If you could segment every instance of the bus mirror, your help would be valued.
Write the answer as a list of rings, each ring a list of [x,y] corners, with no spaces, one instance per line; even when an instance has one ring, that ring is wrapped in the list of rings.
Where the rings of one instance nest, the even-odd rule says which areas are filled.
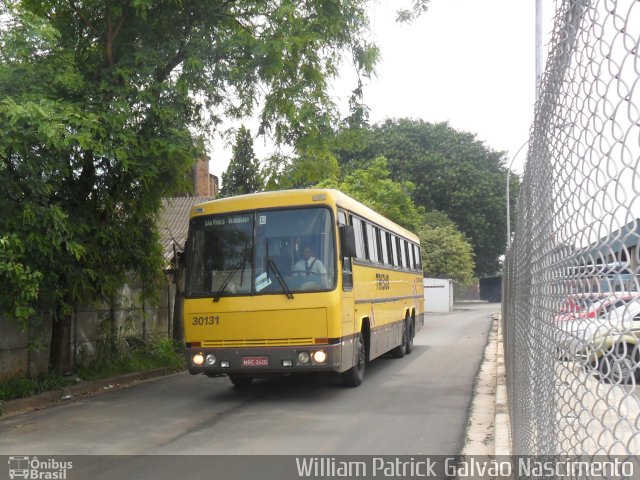
[[[339,227],[340,235],[340,239],[341,253],[343,257],[356,257],[356,250],[355,233],[353,225],[344,225]]]

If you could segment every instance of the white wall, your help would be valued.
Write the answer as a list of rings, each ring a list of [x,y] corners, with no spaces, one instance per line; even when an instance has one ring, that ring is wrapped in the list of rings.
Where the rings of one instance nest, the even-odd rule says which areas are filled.
[[[424,287],[425,311],[439,313],[453,311],[453,284],[452,280],[446,279],[440,279],[424,278]]]

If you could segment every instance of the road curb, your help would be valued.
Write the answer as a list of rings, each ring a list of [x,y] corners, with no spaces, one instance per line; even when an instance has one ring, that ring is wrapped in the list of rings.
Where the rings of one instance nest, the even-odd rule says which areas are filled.
[[[129,373],[103,379],[79,382],[78,384],[66,386],[61,389],[46,392],[33,396],[25,398],[10,400],[0,403],[0,418],[5,418],[61,404],[66,402],[123,388],[146,381],[182,372],[172,367],[163,367],[151,370]]]
[[[497,340],[498,335],[497,326],[497,317],[494,315],[490,328],[486,345],[484,349],[483,356],[475,382],[473,392],[464,444],[461,455],[465,456],[494,456],[494,447],[496,406],[496,374]]]
[[[504,349],[501,318],[500,314],[495,314],[493,318],[488,340],[475,384],[464,446],[460,455],[466,456],[486,456],[493,457],[511,455],[510,421],[508,409],[504,357]]]
[[[510,419],[507,398],[506,377],[504,353],[504,346],[501,314],[497,315],[498,328],[496,368],[496,412],[495,417],[494,452],[496,456],[502,456],[511,455],[512,451],[511,445],[511,438]]]

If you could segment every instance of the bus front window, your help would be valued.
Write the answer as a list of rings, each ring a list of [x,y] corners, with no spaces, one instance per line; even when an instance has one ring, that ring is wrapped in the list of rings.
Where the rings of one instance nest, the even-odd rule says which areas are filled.
[[[305,208],[267,211],[258,211],[256,222],[256,293],[274,293],[283,289],[269,268],[269,261],[273,262],[282,276],[288,289],[293,293],[309,291],[327,290],[335,288],[335,256],[333,232],[330,210],[323,208]]]
[[[229,295],[250,293],[252,287],[253,233],[254,213],[246,214],[219,215],[194,219],[191,228],[191,248],[188,284],[188,292],[192,295],[212,295],[216,297]]]
[[[190,233],[187,296],[212,296],[216,302],[220,297],[238,295],[287,294],[303,292],[332,290],[336,284],[336,261],[332,217],[329,209],[324,207],[255,211],[235,214],[215,215],[192,219]]]

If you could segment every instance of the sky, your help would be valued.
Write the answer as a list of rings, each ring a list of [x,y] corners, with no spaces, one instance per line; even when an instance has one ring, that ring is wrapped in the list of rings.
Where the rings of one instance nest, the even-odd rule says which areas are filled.
[[[491,149],[507,152],[514,171],[522,172],[526,154],[526,147],[513,159],[514,155],[527,140],[533,118],[535,99],[535,0],[432,0],[428,12],[410,24],[396,24],[395,11],[409,1],[397,0],[369,0],[369,11],[372,38],[381,50],[381,57],[375,77],[368,81],[364,91],[364,100],[370,109],[370,122],[376,123],[388,118],[412,118],[434,123],[448,121],[453,128],[473,133]],[[231,157],[231,147],[218,140],[209,149],[211,172],[220,178]],[[348,95],[356,83],[351,65],[345,64],[343,73],[335,83],[334,92],[338,105],[346,107]],[[553,0],[542,0],[543,62],[546,56],[555,7]],[[256,154],[261,160],[271,152],[270,146],[258,138],[254,143]]]

